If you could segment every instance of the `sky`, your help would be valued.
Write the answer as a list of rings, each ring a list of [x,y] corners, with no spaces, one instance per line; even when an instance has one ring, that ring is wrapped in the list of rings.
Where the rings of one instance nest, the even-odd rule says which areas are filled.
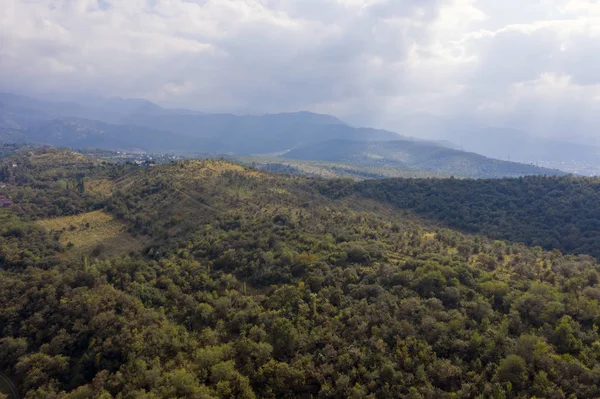
[[[600,104],[600,1],[590,0],[254,0],[1,0],[0,27],[0,90],[30,94],[73,93],[145,98],[165,106],[191,108],[211,112],[264,113],[303,110],[333,114],[356,124],[395,129],[407,115],[418,112],[526,129],[534,134],[553,136],[595,136]]]

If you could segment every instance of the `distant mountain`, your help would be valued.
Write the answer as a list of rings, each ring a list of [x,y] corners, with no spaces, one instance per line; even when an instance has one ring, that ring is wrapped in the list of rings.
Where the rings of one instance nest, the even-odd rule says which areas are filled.
[[[229,114],[181,115],[166,114],[162,115],[133,114],[121,121],[126,124],[150,127],[175,132],[192,137],[210,139],[214,140],[214,148],[222,152],[243,155],[278,152],[285,151],[306,144],[319,141],[340,138],[359,140],[393,140],[400,137],[398,134],[383,130],[364,128],[355,128],[330,115],[323,115],[306,112],[271,114],[257,116],[253,115],[240,116]]]
[[[0,124],[0,143],[22,143],[28,140],[27,136],[19,130],[3,127]]]
[[[530,175],[564,175],[565,173],[556,170],[541,168],[529,165],[492,159],[473,153],[460,151],[448,148],[435,143],[412,140],[400,140],[381,142],[374,142],[343,140],[331,140],[312,144],[292,150],[282,155],[283,158],[303,160],[337,162],[362,166],[411,168],[417,170],[435,172],[458,177],[481,178],[512,177]]]
[[[117,150],[156,152],[176,152],[194,154],[244,156],[270,156],[285,153],[287,158],[332,162],[371,167],[398,168],[408,173],[418,170],[431,172],[435,175],[453,175],[465,177],[487,177],[518,176],[530,174],[556,174],[557,172],[525,165],[502,162],[456,150],[463,148],[490,156],[506,159],[509,153],[514,160],[543,160],[545,155],[576,153],[591,159],[597,153],[596,149],[579,146],[575,144],[536,141],[519,132],[505,129],[481,128],[471,124],[420,114],[405,120],[402,132],[408,135],[434,138],[439,141],[412,140],[393,132],[377,129],[352,127],[334,116],[305,112],[258,115],[210,114],[183,109],[170,110],[143,99],[101,98],[90,97],[75,101],[46,101],[13,94],[0,93],[0,142],[27,142],[79,148],[92,147]]]
[[[229,154],[242,155],[276,153],[317,141],[340,138],[359,140],[392,140],[401,137],[394,132],[365,128],[354,128],[333,116],[304,112],[258,115],[208,114],[187,110],[168,110],[148,101],[139,99],[108,99],[88,98],[84,104],[73,102],[50,102],[12,94],[0,93],[0,127],[20,132],[29,140],[46,144],[79,147],[95,146],[105,149],[144,149],[148,151],[190,151],[217,154]]]
[[[444,118],[425,113],[418,113],[400,119],[397,126],[403,136],[389,131],[364,128],[353,128],[334,116],[303,112],[259,115],[208,114],[197,111],[182,109],[167,109],[143,99],[83,97],[68,101],[48,101],[7,93],[0,93],[0,128],[24,132],[29,129],[37,130],[54,119],[75,118],[99,121],[113,125],[136,126],[167,132],[174,135],[168,148],[183,148],[186,140],[176,141],[176,137],[189,136],[202,142],[202,149],[212,153],[225,153],[241,155],[278,153],[315,142],[336,139],[388,141],[404,137],[415,137],[436,142],[446,147],[474,152],[497,159],[533,162],[565,162],[574,161],[600,163],[600,148],[584,144],[533,137],[519,130],[486,126],[479,121],[462,118]],[[135,143],[138,148],[144,143]]]
[[[69,117],[73,117],[97,120],[112,123],[118,122],[119,119],[123,117],[123,113],[116,112],[110,109],[93,107],[74,102],[56,102],[39,100],[24,96],[6,93],[0,93],[0,103],[4,104],[0,112],[0,119],[5,119],[7,115],[16,114],[20,116],[19,125],[23,128],[34,126],[42,120],[48,120],[56,118]]]
[[[78,118],[63,118],[53,120],[27,131],[27,136],[30,141],[38,143],[64,147],[113,149],[128,150],[141,150],[151,152],[164,152],[190,149],[201,152],[204,148],[200,141],[184,136],[175,135],[171,133],[139,126],[112,125],[97,121]]]
[[[53,116],[43,111],[32,109],[19,105],[9,104],[2,102],[0,98],[0,128],[19,130],[27,129],[28,127],[37,125],[51,119]]]
[[[208,154],[224,154],[247,155],[257,153],[280,152],[296,146],[323,138],[334,137],[346,137],[368,139],[377,139],[399,137],[394,134],[370,129],[358,129],[340,125],[314,125],[292,126],[288,129],[274,127],[272,132],[268,130],[269,122],[259,121],[264,127],[263,129],[239,126],[226,130],[208,130],[205,134],[191,135],[178,134],[168,131],[142,126],[109,124],[97,121],[78,118],[60,118],[46,122],[22,132],[28,141],[59,146],[66,146],[76,148],[93,147],[106,149],[139,150],[158,152],[178,151],[183,152],[200,152]],[[213,128],[217,129],[219,125],[216,121]],[[210,116],[204,119],[211,120]]]
[[[417,113],[402,119],[399,123],[400,131],[407,135],[424,138],[430,140],[440,140],[448,146],[478,153],[487,156],[500,159],[535,162],[536,161],[549,161],[556,162],[567,161],[600,162],[600,148],[590,145],[560,140],[532,136],[520,130],[507,128],[491,127],[477,122],[455,118],[444,118],[425,113]],[[454,145],[448,145],[449,141]]]
[[[459,143],[467,150],[502,159],[509,159],[521,161],[550,161],[557,162],[578,160],[576,161],[600,162],[600,148],[591,145],[529,136],[521,131],[512,129],[487,127],[465,132],[454,140]]]
[[[107,111],[120,115],[128,115],[137,112],[160,112],[165,111],[165,109],[145,99],[124,99],[122,98],[114,97],[109,99],[99,98],[85,101],[84,104],[90,107]]]

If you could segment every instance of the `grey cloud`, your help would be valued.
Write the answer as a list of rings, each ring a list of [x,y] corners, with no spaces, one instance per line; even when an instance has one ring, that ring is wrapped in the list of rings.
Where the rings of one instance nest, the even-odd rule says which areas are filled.
[[[131,2],[105,0],[72,2],[68,0],[4,0],[7,4],[0,18],[3,28],[0,46],[0,90],[33,92],[84,91],[110,96],[143,97],[168,105],[214,111],[276,112],[303,109],[333,113],[360,123],[394,128],[399,116],[422,110],[444,114],[467,115],[496,122],[534,126],[521,115],[535,112],[538,119],[558,108],[571,120],[597,109],[600,57],[596,16],[582,11],[564,11],[566,5],[582,0],[530,2],[479,0],[195,0],[152,0]],[[569,84],[544,89],[540,76],[550,73]]]

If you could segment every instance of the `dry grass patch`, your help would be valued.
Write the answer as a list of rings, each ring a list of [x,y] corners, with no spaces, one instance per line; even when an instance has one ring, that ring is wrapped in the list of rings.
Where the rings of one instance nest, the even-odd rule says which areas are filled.
[[[188,160],[178,164],[175,168],[175,172],[176,176],[185,180],[192,180],[204,177],[216,177],[228,172],[232,172],[247,175],[245,176],[259,177],[264,178],[269,176],[264,173],[249,169],[241,165],[232,163],[227,161],[215,160]]]
[[[428,240],[435,240],[436,234],[435,232],[431,233],[427,233],[423,234],[423,239]]]
[[[60,236],[60,243],[68,248],[64,255],[68,257],[81,257],[85,256],[104,257],[118,256],[122,254],[141,250],[145,244],[145,239],[131,236],[127,231],[126,225],[111,215],[103,211],[94,211],[78,215],[56,218],[39,221],[38,223],[50,231],[58,232]]]

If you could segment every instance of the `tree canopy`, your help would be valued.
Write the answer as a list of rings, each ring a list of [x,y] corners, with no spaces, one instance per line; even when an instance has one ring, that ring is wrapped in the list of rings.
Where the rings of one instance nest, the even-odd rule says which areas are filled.
[[[95,163],[50,152],[51,157],[23,156],[7,191],[17,205],[0,211],[0,370],[14,381],[25,398],[413,398],[591,398],[600,396],[600,266],[592,256],[570,254],[453,230],[429,222],[388,204],[402,196],[387,181],[380,195],[388,200],[375,201],[375,185],[271,174],[219,160],[187,161],[152,167]],[[59,228],[47,222],[100,211],[114,216],[131,238],[143,239],[146,247],[116,256],[109,249],[116,243],[107,236],[100,250],[76,251],[78,243],[68,247],[63,237],[96,229],[96,225]],[[500,192],[513,184],[529,187],[567,184],[569,180],[561,179],[499,181],[495,191]],[[417,188],[434,182],[414,181]],[[573,180],[573,188],[590,182]]]

